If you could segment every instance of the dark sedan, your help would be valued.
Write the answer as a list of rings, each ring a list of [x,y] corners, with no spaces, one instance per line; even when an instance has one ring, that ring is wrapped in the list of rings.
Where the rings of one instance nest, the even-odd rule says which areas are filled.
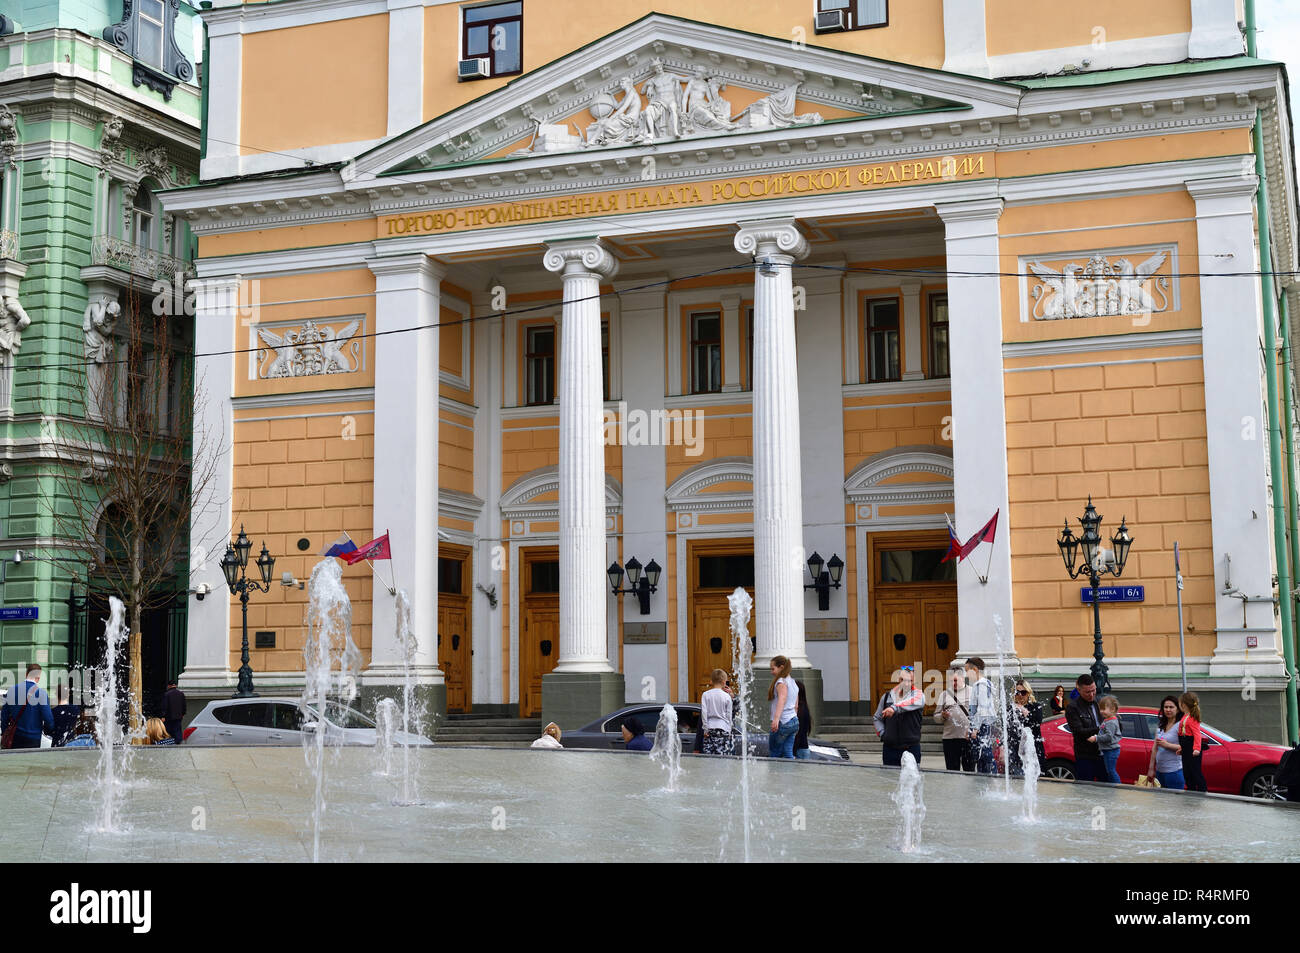
[[[562,732],[562,745],[567,748],[625,750],[621,729],[625,718],[634,718],[648,736],[653,738],[664,705],[629,705],[579,729]],[[677,713],[679,733],[684,754],[692,750],[695,736],[700,724],[701,712],[700,705],[684,703],[674,706]],[[841,746],[814,738],[809,738],[809,760],[824,761],[849,761],[849,753]],[[754,756],[768,757],[768,734],[764,731],[751,733],[749,740]],[[739,736],[734,751],[740,753]]]

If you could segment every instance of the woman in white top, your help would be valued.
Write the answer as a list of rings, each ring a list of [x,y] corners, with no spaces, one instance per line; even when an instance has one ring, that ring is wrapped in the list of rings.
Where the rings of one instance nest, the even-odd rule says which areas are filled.
[[[701,730],[704,734],[703,743],[703,754],[722,755],[732,754],[734,749],[733,737],[732,696],[726,688],[728,677],[723,669],[715,669],[711,674],[711,688],[704,692],[701,699]]]
[[[561,736],[561,730],[557,724],[552,722],[546,726],[541,737],[540,737],[531,744],[530,748],[549,749],[560,749],[563,747],[560,740]]]
[[[799,722],[797,717],[798,689],[794,679],[790,676],[791,662],[787,657],[778,655],[771,660],[772,681],[768,693],[771,709],[769,747],[769,757],[794,759],[794,742],[799,729]]]

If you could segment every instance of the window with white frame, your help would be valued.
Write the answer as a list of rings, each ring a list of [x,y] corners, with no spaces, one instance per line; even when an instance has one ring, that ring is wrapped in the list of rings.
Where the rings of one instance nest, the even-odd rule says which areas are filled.
[[[865,302],[864,324],[867,365],[867,382],[898,381],[900,377],[900,305],[898,297],[870,299]]]
[[[829,28],[819,26],[819,33],[834,29],[851,30],[867,29],[888,26],[888,0],[817,0],[817,14],[832,14],[838,12],[841,18],[842,26]]]
[[[152,193],[147,183],[141,183],[137,191],[133,202],[131,235],[129,236],[132,243],[142,248],[152,249],[155,232],[155,214]]]
[[[525,403],[531,406],[553,404],[555,393],[555,325],[549,324],[526,327],[525,380]]]
[[[462,59],[486,59],[490,77],[522,73],[522,30],[523,8],[522,0],[462,8]]]
[[[721,335],[722,317],[719,311],[691,314],[690,319],[691,343],[690,347],[691,373],[691,394],[721,392]]]
[[[166,26],[163,0],[137,0],[136,15],[136,41],[135,58],[158,69],[163,69],[165,33]]]

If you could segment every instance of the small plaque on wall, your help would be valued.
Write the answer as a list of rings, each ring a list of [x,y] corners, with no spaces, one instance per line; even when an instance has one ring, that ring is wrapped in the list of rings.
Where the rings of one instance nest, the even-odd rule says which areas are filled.
[[[255,634],[254,648],[261,649],[272,649],[276,647],[276,635],[275,631],[257,631]]]
[[[805,641],[846,641],[848,637],[848,618],[816,618],[805,620]]]
[[[624,645],[651,644],[666,644],[666,622],[624,623]]]

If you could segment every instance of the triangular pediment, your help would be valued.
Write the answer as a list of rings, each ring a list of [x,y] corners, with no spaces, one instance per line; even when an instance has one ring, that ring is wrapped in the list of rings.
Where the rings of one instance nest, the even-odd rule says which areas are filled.
[[[1021,92],[1008,84],[906,65],[662,15],[652,14],[411,131],[399,135],[357,158],[352,172],[360,180],[546,156],[596,158],[598,154],[699,142],[794,134],[815,135],[822,129],[888,123],[936,113],[946,123],[981,119],[1013,110]]]

